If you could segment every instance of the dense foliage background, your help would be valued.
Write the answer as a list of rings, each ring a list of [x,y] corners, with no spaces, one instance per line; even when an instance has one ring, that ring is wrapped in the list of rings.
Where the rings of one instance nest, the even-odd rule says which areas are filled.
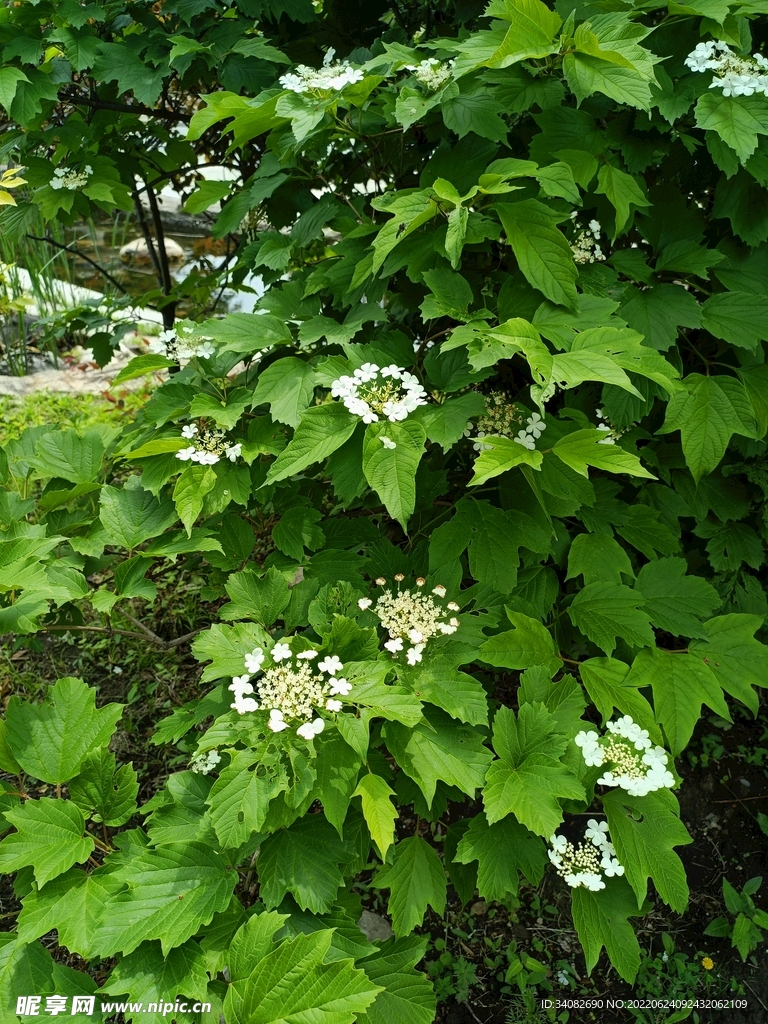
[[[448,892],[500,902],[557,870],[590,971],[605,948],[618,976],[632,983],[641,960],[634,922],[659,901],[683,913],[689,892],[676,849],[691,841],[678,809],[675,767],[706,707],[727,722],[737,706],[757,716],[768,669],[765,592],[768,270],[768,96],[760,2],[655,3],[513,0],[351,4],[329,0],[171,0],[154,4],[39,0],[0,10],[0,160],[7,164],[0,231],[20,240],[39,217],[67,225],[98,212],[135,211],[154,263],[166,332],[119,374],[118,383],[165,367],[171,371],[129,425],[30,426],[0,454],[0,630],[30,645],[36,633],[99,630],[121,621],[168,651],[190,642],[207,687],[157,722],[152,743],[174,747],[175,769],[141,806],[136,770],[111,747],[122,706],[102,700],[87,679],[63,678],[40,700],[11,695],[0,729],[4,829],[0,860],[23,904],[15,930],[0,935],[0,1019],[14,1021],[17,993],[104,993],[148,1002],[157,993],[213,1003],[205,1021],[430,1023],[436,1010],[431,984],[418,969],[427,940],[413,934],[429,908],[442,914]],[[218,272],[172,281],[156,194],[169,181],[188,192],[187,211],[218,210],[213,234],[228,244]],[[158,594],[158,578],[174,565],[219,618],[200,633],[161,638],[143,622]],[[257,273],[266,287],[255,314],[176,316],[206,308],[225,276],[246,287]],[[387,896],[395,939],[371,944],[358,928],[360,876]],[[744,902],[734,945],[753,950],[768,916]],[[74,966],[55,960],[38,939],[55,929]],[[201,180],[198,169],[215,163],[237,172],[227,181]],[[106,364],[115,339],[101,330],[93,351]]]

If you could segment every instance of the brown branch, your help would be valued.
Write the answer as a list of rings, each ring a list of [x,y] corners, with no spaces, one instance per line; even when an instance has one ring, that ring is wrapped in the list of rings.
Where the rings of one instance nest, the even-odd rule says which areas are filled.
[[[155,192],[145,179],[146,190],[155,230],[155,235],[157,242],[157,254],[163,294],[168,296],[172,293],[173,285],[165,243],[165,234],[161,216]],[[164,304],[161,310],[165,330],[172,330],[174,325],[176,302]]]
[[[74,248],[74,249],[47,236],[37,236],[27,233],[26,237],[32,240],[44,242],[58,249],[72,254],[82,259],[98,271],[123,294],[127,296],[130,294],[113,275],[112,275],[102,266],[85,254]]]
[[[190,123],[192,115],[163,110],[158,110],[139,104],[129,104],[90,98],[78,93],[72,94],[62,89],[59,93],[59,99],[64,102],[71,103],[75,105],[83,105],[95,109],[100,109],[153,117],[160,119]]]
[[[52,625],[41,628],[40,632],[60,631],[65,632],[75,631],[86,632],[96,632],[104,634],[115,634],[145,640],[151,639],[145,633],[123,630],[118,628],[108,627],[65,625]],[[204,629],[200,628],[171,641],[165,641],[158,637],[151,641],[162,650],[169,650],[181,645],[197,636]]]

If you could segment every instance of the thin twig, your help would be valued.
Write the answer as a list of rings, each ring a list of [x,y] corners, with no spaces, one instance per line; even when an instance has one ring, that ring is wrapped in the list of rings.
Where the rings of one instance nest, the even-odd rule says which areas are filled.
[[[51,625],[43,628],[40,632],[58,631],[67,632],[71,631],[90,632],[96,632],[104,634],[115,634],[145,640],[151,639],[144,633],[124,630],[112,627],[65,625]],[[162,650],[169,650],[181,645],[197,636],[204,629],[200,628],[178,638],[166,642],[157,636],[152,642]]]
[[[90,98],[78,93],[72,94],[62,89],[59,93],[59,99],[63,102],[79,105],[84,105],[96,109],[110,110],[138,115],[144,115],[161,119],[179,121],[190,123],[192,115],[163,110],[157,110],[150,107],[138,104],[131,105],[117,102]]]
[[[56,248],[72,254],[82,259],[98,271],[123,294],[128,296],[130,294],[118,280],[103,267],[95,261],[77,249],[65,244],[59,242],[49,237],[37,236],[28,233],[25,237],[34,240],[44,242]]]
[[[157,244],[156,252],[159,263],[159,270],[162,288],[164,296],[170,296],[173,286],[167,252],[165,244],[165,232],[155,192],[144,180],[147,187],[147,196],[154,225]],[[172,330],[174,325],[176,302],[163,304],[161,311],[165,330]]]
[[[166,642],[155,633],[143,624],[128,612],[121,608],[119,614],[120,614],[135,626],[147,637],[156,643],[163,643]]]

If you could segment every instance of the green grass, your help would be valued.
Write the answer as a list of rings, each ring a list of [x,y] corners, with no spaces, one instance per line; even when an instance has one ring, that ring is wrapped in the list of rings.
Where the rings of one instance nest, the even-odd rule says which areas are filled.
[[[86,427],[92,424],[102,422],[117,424],[128,422],[147,401],[148,391],[142,390],[136,392],[120,391],[112,397],[116,400],[112,401],[99,394],[82,393],[78,394],[56,393],[40,391],[20,399],[13,396],[0,396],[0,444],[17,439],[26,428],[43,424],[51,424],[57,427]]]

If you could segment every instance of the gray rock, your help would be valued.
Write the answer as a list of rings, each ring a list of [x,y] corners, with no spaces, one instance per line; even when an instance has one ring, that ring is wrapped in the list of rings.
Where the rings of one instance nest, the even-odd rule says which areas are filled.
[[[393,931],[389,922],[384,916],[376,914],[368,910],[364,910],[358,923],[359,927],[369,941],[382,940],[386,940],[393,936]]]
[[[119,255],[124,262],[149,263],[150,259],[149,251],[146,240],[142,238],[137,238],[127,243],[121,247]],[[185,258],[185,253],[182,247],[172,239],[165,238],[165,250],[168,260],[172,262],[182,262]]]

